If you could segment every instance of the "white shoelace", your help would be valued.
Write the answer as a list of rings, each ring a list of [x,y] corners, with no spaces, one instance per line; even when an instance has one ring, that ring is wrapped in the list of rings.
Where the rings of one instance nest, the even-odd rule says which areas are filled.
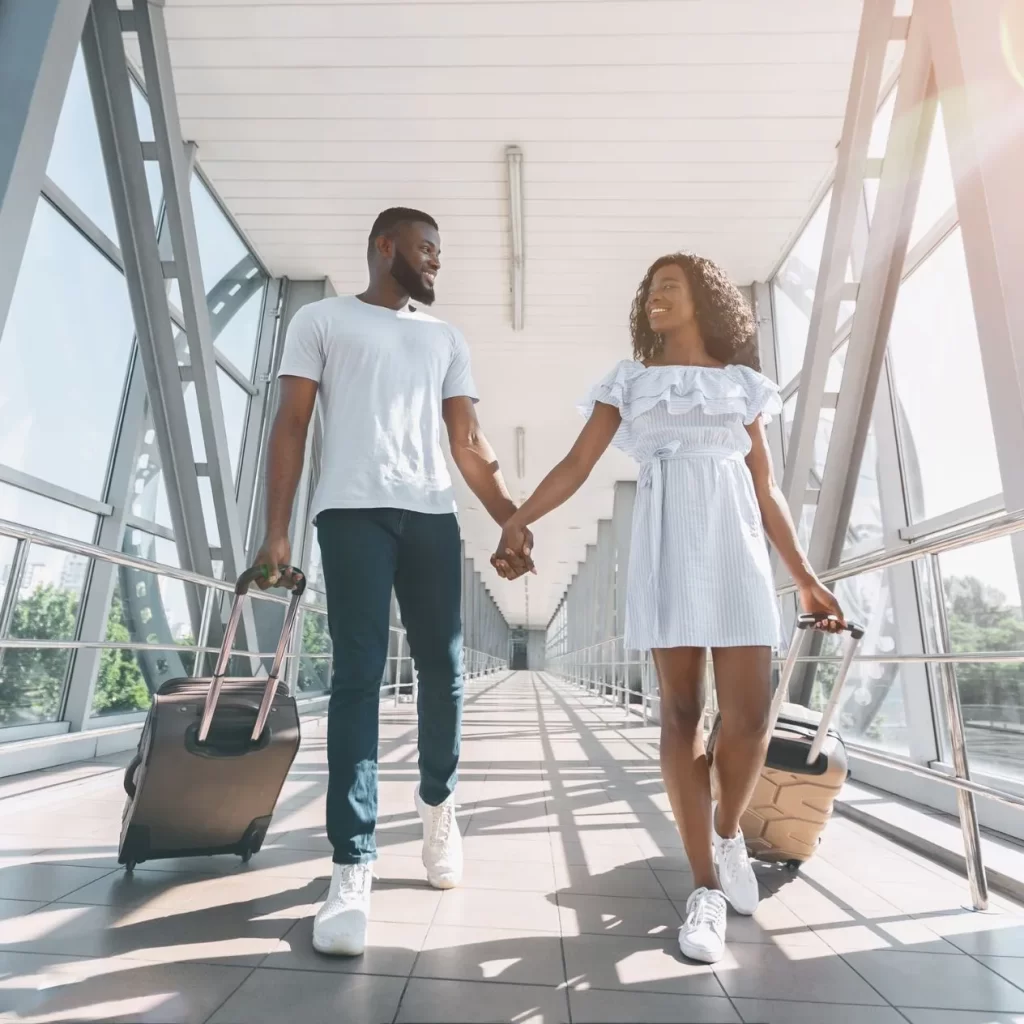
[[[711,926],[716,932],[720,931],[724,923],[726,915],[726,907],[724,897],[716,899],[709,890],[695,899],[687,917],[687,923],[692,929],[707,925]]]
[[[368,864],[354,864],[347,870],[341,872],[338,887],[334,897],[341,899],[363,898],[366,891],[368,876],[372,878],[372,867]]]
[[[721,865],[731,876],[740,873],[744,873],[744,869],[749,863],[749,859],[746,853],[745,839],[741,835],[723,841]]]
[[[431,827],[429,841],[430,846],[446,845],[450,838],[454,816],[453,803],[449,800],[438,806],[431,809]]]

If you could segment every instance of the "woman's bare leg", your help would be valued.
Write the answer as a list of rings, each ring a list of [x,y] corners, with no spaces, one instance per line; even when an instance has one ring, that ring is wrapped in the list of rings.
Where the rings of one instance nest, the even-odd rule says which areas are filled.
[[[652,651],[659,679],[661,702],[660,758],[662,775],[673,813],[693,873],[695,888],[719,889],[712,851],[710,778],[703,736],[705,650],[695,648],[674,648]]]
[[[768,720],[771,698],[771,649],[767,647],[716,648],[713,652],[716,687],[721,723],[716,743],[714,761],[719,783],[719,797],[716,812],[715,830],[722,838],[732,838],[739,831],[739,821],[750,800],[765,759],[768,743]]]

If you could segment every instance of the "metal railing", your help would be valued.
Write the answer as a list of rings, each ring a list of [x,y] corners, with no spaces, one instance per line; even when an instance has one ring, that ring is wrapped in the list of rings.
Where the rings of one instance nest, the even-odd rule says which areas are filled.
[[[0,600],[0,670],[6,651],[29,650],[163,652],[194,656],[197,668],[203,655],[216,655],[221,649],[208,643],[217,597],[231,598],[235,584],[170,566],[0,519],[0,536],[15,540],[15,549],[6,580],[0,575],[3,596]],[[202,589],[203,595],[200,628],[193,644],[144,640],[120,641],[81,638],[65,639],[10,637],[9,632],[24,583],[29,548],[33,545],[162,577]],[[407,698],[415,702],[417,691],[416,671],[403,627],[390,625],[389,649],[381,685],[381,699],[398,703]],[[327,616],[326,606],[311,602],[302,605],[292,647],[299,646],[287,654],[283,676],[293,695],[312,698],[326,694],[330,686],[298,690],[299,672],[302,661],[326,661],[326,678],[330,678],[332,652],[302,651],[303,626],[306,615]],[[464,673],[468,680],[488,675],[508,667],[506,659],[463,647]],[[235,647],[233,655],[261,662],[274,658],[274,652],[256,652],[247,647]],[[253,589],[249,595],[256,600],[287,606],[288,597]],[[71,665],[60,685],[66,690],[72,669]],[[89,580],[88,571],[83,578],[83,596]],[[77,615],[76,629],[80,628],[81,616]],[[4,731],[0,725],[0,743]]]
[[[1024,530],[1024,511],[1017,511],[897,548],[855,559],[820,575],[823,582],[831,583],[925,559],[930,577],[931,612],[936,628],[937,650],[911,655],[882,654],[858,656],[855,661],[862,664],[930,664],[938,667],[938,687],[943,702],[953,762],[954,774],[885,753],[864,744],[845,742],[847,749],[864,760],[950,786],[956,790],[968,877],[975,910],[987,908],[988,894],[975,801],[978,795],[1018,810],[1024,809],[1024,798],[1005,790],[971,781],[964,731],[964,710],[960,702],[953,666],[970,663],[1024,663],[1024,651],[952,652],[938,561],[942,553],[1002,538]],[[625,652],[621,635],[574,651],[548,657],[549,670],[588,691],[622,705],[628,717],[637,705],[644,724],[650,720],[652,708],[658,700],[650,652]],[[824,655],[804,655],[797,662],[815,664],[839,663],[840,658]],[[706,722],[716,711],[713,686],[707,688]],[[797,592],[793,584],[778,589],[779,596]]]

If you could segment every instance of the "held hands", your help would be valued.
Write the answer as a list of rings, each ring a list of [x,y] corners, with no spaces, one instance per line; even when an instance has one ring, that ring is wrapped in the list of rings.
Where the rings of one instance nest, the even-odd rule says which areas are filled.
[[[531,556],[534,542],[533,535],[528,528],[516,522],[514,517],[506,522],[497,548],[491,559],[491,563],[502,578],[513,581],[528,572],[536,575],[536,570]]]
[[[815,578],[799,585],[800,602],[804,612],[810,614],[823,614],[831,617],[816,624],[814,628],[820,631],[831,633],[841,633],[846,627],[846,622],[842,609],[832,592]]]

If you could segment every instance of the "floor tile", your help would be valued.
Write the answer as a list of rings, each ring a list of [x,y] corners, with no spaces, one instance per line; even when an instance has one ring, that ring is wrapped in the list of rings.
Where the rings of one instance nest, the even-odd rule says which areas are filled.
[[[711,996],[721,997],[724,993],[709,966],[689,963],[682,959],[675,939],[664,941],[626,937],[586,935],[578,937],[564,937],[563,942],[567,976],[572,989],[599,989],[640,991]]]
[[[0,1018],[21,1021],[93,1021],[158,1024],[202,1024],[242,984],[249,972],[245,968],[188,963],[156,964],[118,958],[94,959],[61,959],[41,954],[0,953]]]
[[[371,900],[371,921],[399,923],[429,924],[433,919],[441,903],[442,893],[429,887],[425,881],[416,886],[400,883],[393,884],[383,881],[373,885]]]
[[[673,904],[666,900],[581,895],[563,892],[558,894],[558,899],[563,936],[576,936],[584,934],[620,935],[663,940],[676,938],[681,921],[680,915]]]
[[[558,892],[586,895],[633,898],[656,899],[666,898],[665,891],[653,873],[645,867],[625,867],[593,875],[587,869],[580,866],[570,866],[555,871]]]
[[[969,954],[1015,957],[1024,957],[1024,923],[1016,923],[1010,918],[966,913],[952,921],[928,919],[928,926],[940,931],[953,945]]]
[[[909,952],[875,951],[852,954],[845,958],[884,998],[897,1007],[903,1006],[942,1009],[962,1009],[1024,1013],[1024,992],[974,958]]]
[[[843,955],[874,950],[886,950],[954,955],[964,955],[961,950],[917,921],[903,919],[891,922],[878,921],[864,925],[852,924],[819,927],[813,931],[835,952]]]
[[[377,977],[369,975],[262,969],[253,972],[210,1020],[209,1024],[279,1024],[283,1021],[299,1021],[303,1024],[339,1024],[343,1022],[375,1024],[393,1021],[406,982],[405,978]]]
[[[1024,991],[1024,959],[1015,957],[981,955],[977,957],[978,960],[995,972]]]
[[[1010,1013],[991,1013],[975,1011],[942,1010],[913,1008],[901,1008],[900,1012],[910,1024],[1024,1024],[1024,1014]]]
[[[735,1024],[742,1021],[728,998],[624,991],[620,992],[574,990],[568,995],[574,1024],[621,1024],[626,1021],[639,1022],[643,1024]]]
[[[565,978],[560,941],[557,936],[536,930],[524,931],[432,925],[412,973],[417,977],[557,986],[565,982]]]
[[[479,860],[466,861],[461,886],[468,889],[504,889],[508,891],[518,891],[552,893],[556,887],[554,868],[551,863],[536,862],[516,863]]]
[[[360,957],[330,957],[317,953],[312,946],[312,931],[313,919],[311,915],[296,923],[260,965],[261,968],[400,976],[408,976],[427,935],[427,924],[417,924],[371,921],[368,927],[366,951]]]
[[[466,865],[479,861],[500,862],[509,862],[515,864],[543,864],[547,865],[552,863],[552,843],[549,834],[517,838],[509,837],[499,838],[482,835],[472,835],[464,837],[463,844]]]
[[[520,930],[534,930],[558,935],[560,928],[559,913],[554,896],[540,893],[511,892],[500,890],[479,890],[457,889],[445,893],[433,920],[433,924]]]
[[[587,836],[579,840],[572,840],[555,832],[553,836],[553,859],[556,866],[586,866],[592,874],[602,874],[622,867],[643,868],[649,870],[649,866],[635,843],[611,844],[588,841]]]
[[[804,935],[793,938],[779,937],[771,944],[727,943],[725,957],[713,968],[728,996],[761,999],[788,999],[796,1001],[829,1002],[856,1004],[878,1004],[884,1002],[877,992],[819,938],[812,945]]]
[[[21,918],[46,905],[44,902],[5,899],[0,901],[0,922]],[[0,945],[3,945],[3,938],[2,925],[0,925]]]
[[[412,978],[403,997],[396,1024],[491,1024],[498,1021],[513,1021],[517,1024],[566,1024],[569,1020],[568,1003],[565,991],[547,987],[489,983],[471,983]]]
[[[54,864],[36,863],[0,869],[0,899],[13,899],[47,901],[62,899],[77,890],[110,873],[107,869]]]
[[[31,915],[2,923],[6,947],[22,951],[77,956],[121,956],[150,961],[186,961],[253,966],[274,949],[296,920],[309,915],[323,887],[309,882],[296,890],[267,897],[212,906],[192,905],[111,907],[53,903]]]
[[[744,1022],[752,1024],[840,1024],[906,1024],[899,1012],[889,1007],[826,1003],[818,1003],[738,998],[733,1001]]]

